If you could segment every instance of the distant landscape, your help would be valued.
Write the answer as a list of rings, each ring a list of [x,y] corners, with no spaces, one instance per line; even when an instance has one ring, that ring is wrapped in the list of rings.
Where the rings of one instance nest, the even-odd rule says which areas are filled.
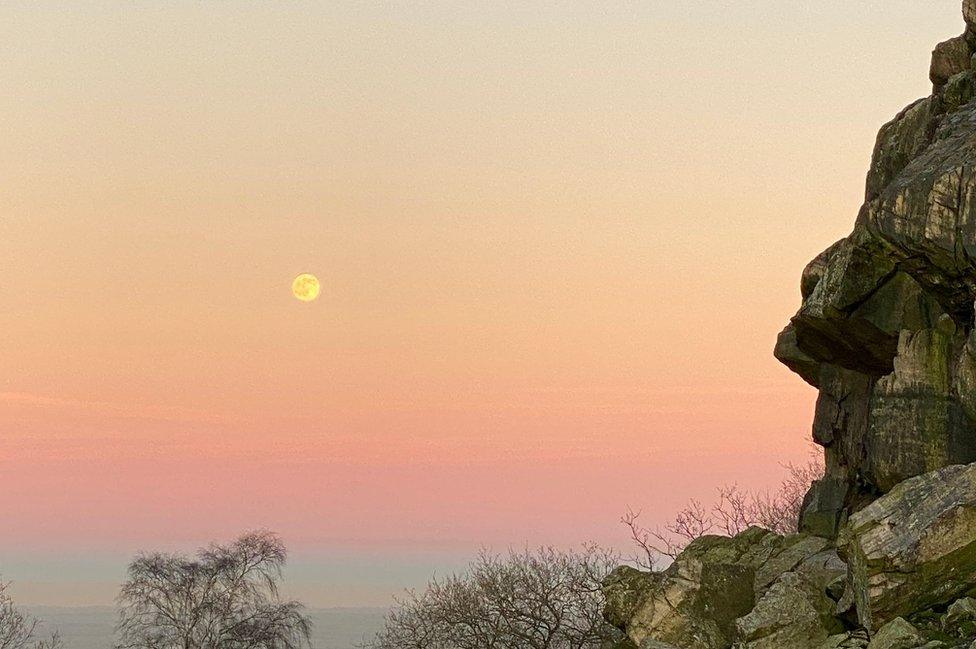
[[[56,629],[60,631],[67,649],[107,649],[113,645],[113,630],[118,616],[113,607],[100,606],[88,607],[61,607],[35,606],[23,608],[41,620],[39,635],[43,636]],[[321,609],[309,609],[308,613],[314,623],[312,638],[313,646],[317,649],[353,649],[366,637],[370,637],[380,628],[386,608],[325,608]]]

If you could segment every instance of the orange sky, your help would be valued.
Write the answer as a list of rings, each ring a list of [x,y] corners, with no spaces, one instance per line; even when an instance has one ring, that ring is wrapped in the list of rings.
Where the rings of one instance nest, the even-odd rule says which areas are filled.
[[[650,523],[728,480],[759,488],[776,483],[782,463],[805,455],[814,393],[770,356],[775,336],[798,305],[798,277],[805,262],[851,229],[876,128],[927,88],[927,62],[932,45],[963,30],[957,2],[751,2],[550,3],[85,3],[11,2],[0,7],[0,113],[5,139],[0,151],[0,480],[0,569],[30,603],[108,603],[126,558],[140,548],[189,548],[260,525],[283,533],[302,572],[292,587],[313,604],[380,604],[436,567],[455,565],[482,544],[626,542],[617,520],[628,505],[643,507]],[[311,270],[324,282],[320,300],[302,305],[288,293],[293,276]]]

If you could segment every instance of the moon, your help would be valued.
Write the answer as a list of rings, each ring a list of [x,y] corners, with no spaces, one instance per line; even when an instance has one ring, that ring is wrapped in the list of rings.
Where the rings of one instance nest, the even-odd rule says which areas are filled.
[[[318,297],[321,289],[319,280],[315,275],[308,273],[304,273],[297,276],[292,283],[292,294],[299,300],[305,302],[312,302]]]

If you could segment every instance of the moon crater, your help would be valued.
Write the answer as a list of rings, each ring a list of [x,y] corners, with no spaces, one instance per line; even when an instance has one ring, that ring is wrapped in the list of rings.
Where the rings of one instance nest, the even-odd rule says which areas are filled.
[[[315,300],[319,295],[321,289],[319,280],[315,275],[308,273],[304,273],[297,276],[292,283],[292,294],[299,300],[305,302],[310,302]]]

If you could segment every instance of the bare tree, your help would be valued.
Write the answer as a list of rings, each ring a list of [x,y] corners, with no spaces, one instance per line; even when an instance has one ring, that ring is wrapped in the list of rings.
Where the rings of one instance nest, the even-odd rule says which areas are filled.
[[[39,620],[17,608],[14,604],[8,592],[9,583],[0,582],[0,649],[60,649],[63,645],[57,632],[47,639],[37,639],[36,633]]]
[[[628,510],[620,520],[628,529],[637,551],[632,561],[639,567],[652,570],[661,557],[675,558],[688,543],[713,531],[732,537],[755,525],[783,535],[796,533],[804,497],[812,482],[823,477],[824,467],[820,457],[813,457],[805,463],[784,465],[787,473],[778,490],[755,492],[743,490],[735,484],[719,488],[717,502],[709,509],[696,500],[692,500],[661,528],[649,529],[639,523],[640,511]]]
[[[121,640],[118,647],[125,649],[295,649],[310,645],[311,624],[299,602],[279,600],[278,584],[286,557],[285,547],[277,536],[267,531],[245,533],[230,545],[213,545],[198,552],[195,558],[157,553],[139,556],[128,566],[128,575],[118,598],[121,614],[117,630]]]
[[[597,649],[604,641],[617,637],[617,633],[603,620],[600,581],[619,563],[616,555],[587,545],[579,552],[543,548],[535,552],[511,552],[505,557],[483,551],[464,573],[432,579],[423,593],[409,592],[387,616],[384,628],[366,647],[373,649]]]

